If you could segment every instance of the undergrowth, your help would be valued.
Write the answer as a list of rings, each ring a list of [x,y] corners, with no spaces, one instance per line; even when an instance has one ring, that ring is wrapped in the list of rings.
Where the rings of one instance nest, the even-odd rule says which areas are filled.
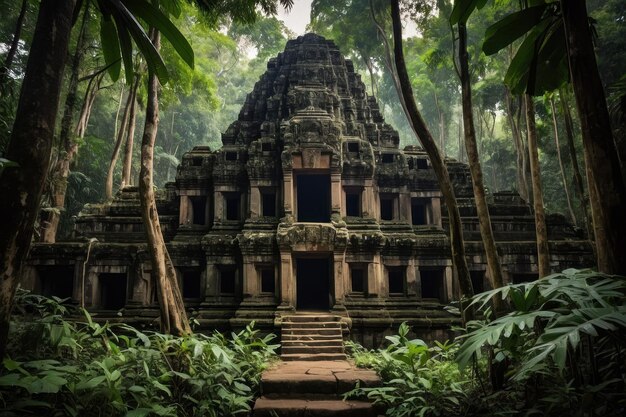
[[[355,344],[351,345],[352,355],[357,365],[375,369],[383,380],[383,386],[376,388],[357,388],[348,394],[354,397],[366,397],[385,406],[389,417],[402,416],[551,416],[597,417],[626,415],[626,278],[598,273],[590,270],[570,269],[534,282],[512,285],[476,295],[470,304],[484,319],[471,321],[454,342],[428,346],[420,339],[408,339],[409,327],[402,323],[396,336],[388,336],[389,347],[370,352]],[[496,318],[492,315],[491,304],[495,296],[501,298],[508,308]]]
[[[230,339],[217,332],[209,336],[198,334],[187,337],[175,337],[150,331],[143,332],[124,324],[99,324],[83,309],[84,321],[69,320],[69,313],[75,313],[56,298],[51,299],[20,291],[17,297],[16,306],[10,337],[10,341],[0,375],[0,416],[160,416],[216,416],[247,415],[258,392],[261,373],[274,358],[277,345],[271,345],[272,335],[261,338],[252,324],[240,332],[231,334]]]

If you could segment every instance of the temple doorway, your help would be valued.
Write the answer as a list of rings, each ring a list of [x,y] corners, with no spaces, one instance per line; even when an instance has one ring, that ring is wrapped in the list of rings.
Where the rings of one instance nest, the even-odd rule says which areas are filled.
[[[323,310],[328,311],[330,308],[330,279],[331,263],[329,258],[301,258],[296,259],[297,299],[297,310]]]
[[[331,207],[330,196],[330,175],[326,174],[300,174],[296,176],[297,198],[297,221],[302,222],[330,222]]]

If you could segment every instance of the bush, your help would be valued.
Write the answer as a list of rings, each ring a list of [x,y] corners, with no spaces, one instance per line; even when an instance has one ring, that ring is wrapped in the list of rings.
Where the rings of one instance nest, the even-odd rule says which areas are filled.
[[[448,416],[459,415],[459,410],[470,401],[472,386],[469,373],[460,371],[453,358],[458,346],[454,343],[443,343],[435,342],[435,346],[429,347],[420,339],[408,340],[409,326],[403,322],[395,336],[386,336],[391,344],[385,349],[374,351],[367,351],[357,344],[351,343],[352,356],[357,366],[369,367],[377,371],[383,381],[383,387],[363,388],[358,387],[346,395],[353,397],[366,397],[378,404],[384,405],[387,409],[386,415],[390,417],[403,416]]]
[[[16,314],[11,333],[12,342],[8,349],[9,357],[5,358],[0,376],[0,408],[4,409],[1,416],[19,416],[28,415],[51,416],[67,415],[72,416],[227,416],[248,413],[258,392],[260,374],[275,356],[276,345],[269,344],[274,335],[260,338],[252,324],[229,339],[217,332],[209,336],[198,334],[187,337],[174,337],[154,332],[143,332],[124,324],[98,324],[84,311],[85,323],[79,323],[68,319],[69,309],[57,299],[48,299],[21,291],[17,298],[17,308],[23,314]]]

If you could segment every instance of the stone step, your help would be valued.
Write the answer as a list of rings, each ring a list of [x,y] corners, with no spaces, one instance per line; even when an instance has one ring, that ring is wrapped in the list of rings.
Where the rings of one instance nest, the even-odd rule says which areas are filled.
[[[317,338],[313,339],[309,338],[302,339],[302,338],[291,339],[287,338],[287,339],[283,338],[282,343],[282,347],[301,346],[334,346],[336,345],[343,346],[343,340],[339,338],[335,338],[331,336],[327,338]]]
[[[284,322],[282,329],[309,329],[328,328],[332,328],[341,329],[341,322],[316,321],[310,322]]]
[[[293,315],[291,316],[285,316],[283,319],[283,323],[288,322],[293,322],[291,323],[300,322],[314,322],[318,321],[335,322],[340,322],[341,317],[337,316],[327,315]]]
[[[343,345],[339,345],[329,346],[328,345],[320,346],[287,346],[283,345],[281,350],[282,354],[316,354],[327,353],[332,354],[336,353],[339,354],[343,354],[344,350]]]
[[[380,386],[381,381],[374,371],[366,370],[353,370],[341,371],[333,373],[323,373],[313,368],[310,374],[291,374],[287,369],[282,373],[267,373],[262,376],[261,387],[262,395],[269,398],[290,397],[323,398],[324,395],[339,399],[345,393],[354,389],[358,383],[362,387],[370,388]]]
[[[254,417],[276,416],[281,417],[302,417],[306,416],[329,417],[373,417],[377,416],[376,410],[371,403],[363,401],[320,400],[296,399],[273,399],[262,397],[257,399],[254,408]]]
[[[282,354],[280,358],[284,361],[299,361],[297,360],[306,361],[328,361],[347,360],[347,357],[345,353],[319,353],[317,354]]]
[[[305,335],[309,336],[316,335],[339,335],[340,338],[342,334],[341,328],[319,328],[317,329],[303,328],[287,329],[283,328],[281,334],[282,336],[287,335]]]

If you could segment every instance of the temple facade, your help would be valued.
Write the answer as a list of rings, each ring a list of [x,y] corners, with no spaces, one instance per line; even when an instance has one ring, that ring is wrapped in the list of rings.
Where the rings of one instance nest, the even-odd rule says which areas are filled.
[[[430,161],[417,145],[399,149],[399,135],[383,118],[375,98],[369,95],[351,61],[344,58],[334,43],[312,33],[288,42],[284,52],[269,61],[267,69],[248,96],[239,115],[222,136],[222,148],[215,150],[201,145],[184,154],[175,180],[158,193],[158,211],[169,251],[179,276],[182,293],[199,329],[234,329],[253,321],[270,332],[280,328],[283,316],[302,311],[324,311],[343,317],[352,338],[372,347],[380,343],[385,333],[406,320],[424,337],[437,337],[456,320],[443,307],[458,295],[447,230],[447,215]],[[74,238],[68,242],[33,245],[24,285],[44,294],[69,297],[96,313],[96,317],[148,325],[156,323],[158,312],[155,284],[151,278],[136,187],[125,187],[108,203],[87,205],[76,219]],[[529,207],[514,191],[490,194],[490,211],[507,283],[527,281],[537,277],[534,219]],[[447,163],[462,214],[468,261],[475,290],[481,291],[489,288],[468,166],[450,159]],[[548,216],[552,270],[593,265],[591,244],[559,215]]]

